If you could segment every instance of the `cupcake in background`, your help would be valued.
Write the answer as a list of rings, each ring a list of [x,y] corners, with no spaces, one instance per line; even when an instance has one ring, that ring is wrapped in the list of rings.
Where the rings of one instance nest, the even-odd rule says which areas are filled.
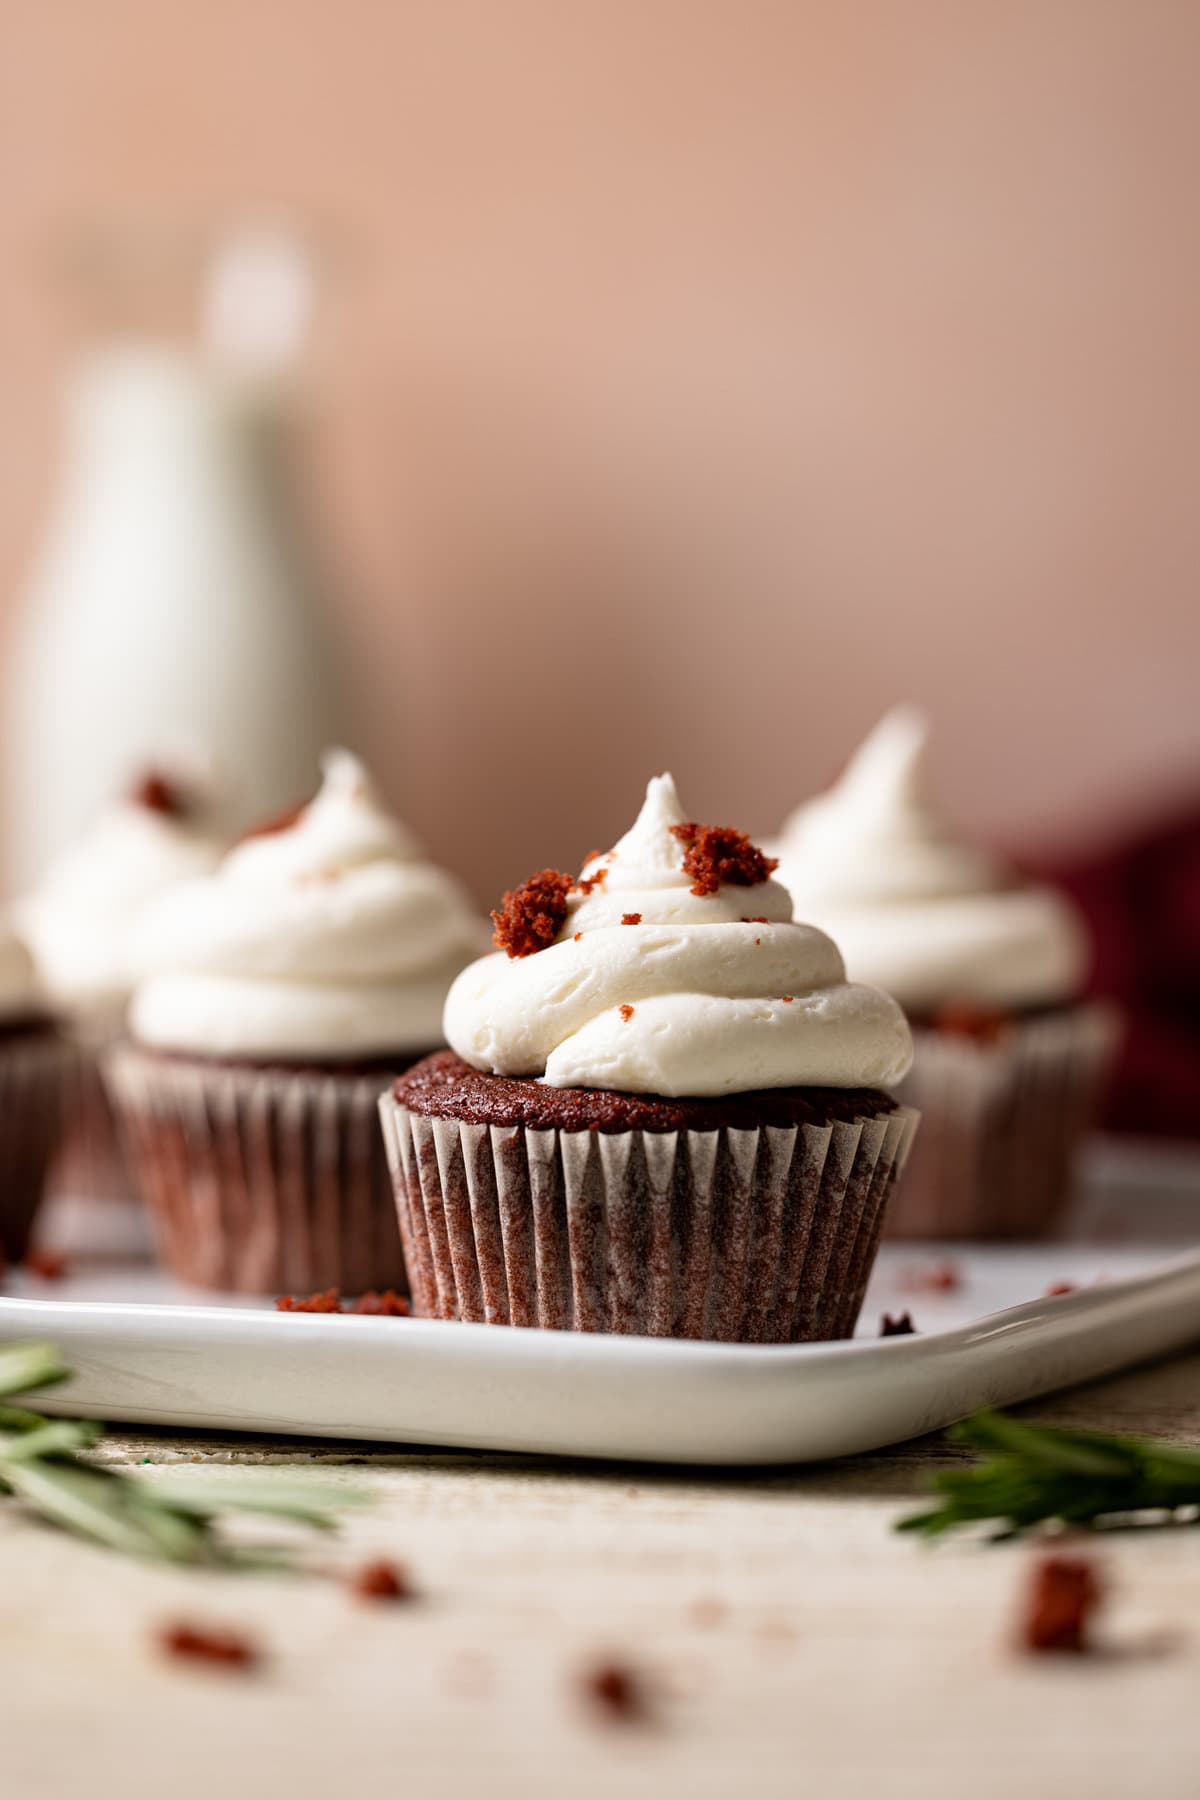
[[[402,1252],[377,1125],[377,1096],[405,1067],[441,1043],[441,1010],[452,978],[487,936],[461,884],[425,860],[407,832],[384,811],[360,762],[342,750],[327,755],[321,789],[311,804],[243,839],[209,877],[176,887],[145,922],[128,1039],[113,1050],[106,1064],[164,1258],[177,1277],[200,1286],[264,1293],[338,1286],[349,1292],[404,1284]]]
[[[74,1058],[71,1046],[55,1024],[37,978],[33,957],[8,920],[0,920],[0,1248],[4,1262],[22,1260],[27,1250],[33,1223],[44,1192],[48,1170],[61,1141]]]
[[[508,895],[495,918],[497,951],[468,966],[452,986],[444,1014],[449,1050],[416,1065],[380,1101],[416,1311],[425,1316],[560,1329],[766,1342],[840,1337],[852,1333],[877,1247],[880,1222],[910,1142],[915,1116],[881,1090],[907,1070],[912,1042],[901,1010],[884,992],[848,984],[838,948],[820,931],[792,922],[790,896],[771,876],[774,865],[740,832],[690,822],[669,775],[651,781],[639,819],[611,851],[589,857],[579,878],[545,869]]]
[[[226,846],[215,819],[213,804],[198,782],[148,770],[125,796],[113,802],[49,868],[36,890],[18,905],[18,920],[36,958],[40,980],[55,1011],[68,1024],[77,1046],[77,1088],[70,1110],[70,1127],[55,1174],[55,1189],[84,1198],[129,1199],[132,1189],[98,1062],[102,1050],[121,1032],[134,981],[138,945],[147,910],[173,886],[215,868]]]
[[[901,1195],[890,1216],[890,1231],[910,1236],[1039,1236],[1054,1228],[1070,1195],[1074,1153],[1091,1116],[1116,1035],[1111,1010],[1079,1001],[1090,954],[1082,920],[1064,897],[1048,887],[1024,882],[1006,863],[951,832],[928,802],[924,769],[928,727],[918,710],[902,706],[887,716],[856,753],[834,788],[792,814],[775,849],[799,919],[812,920],[837,939],[852,978],[881,984],[901,1002],[914,1029],[915,1063],[899,1094],[921,1111],[922,1127]]]

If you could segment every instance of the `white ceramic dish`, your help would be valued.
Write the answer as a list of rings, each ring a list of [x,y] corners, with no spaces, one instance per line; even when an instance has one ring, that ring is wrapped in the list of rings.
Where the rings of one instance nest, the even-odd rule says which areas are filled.
[[[943,1426],[984,1405],[1006,1405],[1108,1373],[1200,1339],[1200,1251],[1162,1263],[1161,1251],[1057,1245],[1037,1249],[886,1247],[864,1309],[863,1331],[877,1332],[881,1309],[911,1308],[922,1335],[789,1348],[716,1345],[373,1318],[278,1314],[247,1303],[201,1304],[148,1271],[108,1271],[55,1288],[25,1280],[0,1301],[0,1340],[38,1337],[57,1344],[78,1375],[41,1405],[79,1414],[150,1424],[680,1463],[773,1464],[822,1459],[876,1449]],[[950,1294],[920,1290],[920,1278],[951,1254],[963,1283]],[[1092,1284],[1060,1298],[1033,1298],[1059,1279]]]

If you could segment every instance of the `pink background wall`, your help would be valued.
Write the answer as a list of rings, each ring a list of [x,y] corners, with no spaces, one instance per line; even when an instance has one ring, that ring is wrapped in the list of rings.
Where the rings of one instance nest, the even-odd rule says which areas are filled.
[[[1167,0],[879,0],[874,5],[520,0],[411,6],[385,0],[208,0],[185,9],[155,0],[4,0],[0,24],[0,598],[10,605],[52,469],[54,385],[64,360],[65,314],[40,270],[49,235],[67,219],[121,202],[207,215],[280,200],[330,222],[344,243],[316,399],[314,444],[364,748],[413,824],[487,894],[545,860],[567,863],[628,820],[645,774],[670,764],[699,816],[769,828],[896,695],[926,700],[939,728],[937,771],[946,800],[986,833],[1047,846],[1076,840],[1199,782],[1200,460],[1199,9]]]

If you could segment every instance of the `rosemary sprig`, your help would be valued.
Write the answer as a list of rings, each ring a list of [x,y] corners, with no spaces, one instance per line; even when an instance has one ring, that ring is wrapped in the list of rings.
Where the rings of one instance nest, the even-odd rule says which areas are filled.
[[[0,1494],[15,1498],[45,1520],[110,1549],[142,1558],[230,1569],[286,1568],[292,1559],[288,1546],[244,1546],[228,1540],[221,1531],[222,1514],[235,1513],[263,1515],[320,1530],[332,1529],[340,1511],[361,1501],[362,1494],[292,1474],[276,1479],[255,1473],[227,1483],[181,1483],[165,1478],[152,1482],[86,1460],[105,1427],[90,1421],[50,1419],[10,1401],[67,1379],[70,1373],[53,1347],[45,1344],[0,1345]]]
[[[997,1538],[1014,1537],[1050,1520],[1078,1528],[1101,1529],[1178,1521],[1182,1509],[1200,1508],[1200,1451],[1172,1447],[1146,1440],[1087,1431],[1040,1426],[986,1411],[951,1429],[951,1440],[983,1452],[983,1460],[967,1468],[937,1472],[930,1483],[941,1502],[930,1510],[901,1519],[896,1528],[932,1538],[966,1525],[998,1522]]]

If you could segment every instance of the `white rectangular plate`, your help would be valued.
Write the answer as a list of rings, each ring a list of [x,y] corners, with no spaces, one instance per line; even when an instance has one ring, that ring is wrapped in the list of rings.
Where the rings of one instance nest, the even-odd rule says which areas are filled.
[[[146,1424],[678,1463],[773,1464],[822,1459],[877,1449],[946,1425],[983,1406],[1007,1405],[1102,1375],[1200,1340],[1200,1251],[1164,1262],[1162,1250],[1058,1244],[1035,1248],[884,1246],[856,1341],[792,1347],[719,1345],[367,1317],[278,1314],[259,1303],[203,1303],[151,1271],[134,1268],[84,1276],[56,1286],[16,1277],[0,1305],[0,1340],[52,1340],[77,1374],[42,1403],[51,1410]],[[948,1256],[962,1273],[962,1285],[950,1294],[914,1290],[913,1282]],[[878,1339],[880,1312],[909,1308],[921,1335]],[[1073,1294],[1046,1299],[1045,1289],[1059,1280],[1080,1284]]]

